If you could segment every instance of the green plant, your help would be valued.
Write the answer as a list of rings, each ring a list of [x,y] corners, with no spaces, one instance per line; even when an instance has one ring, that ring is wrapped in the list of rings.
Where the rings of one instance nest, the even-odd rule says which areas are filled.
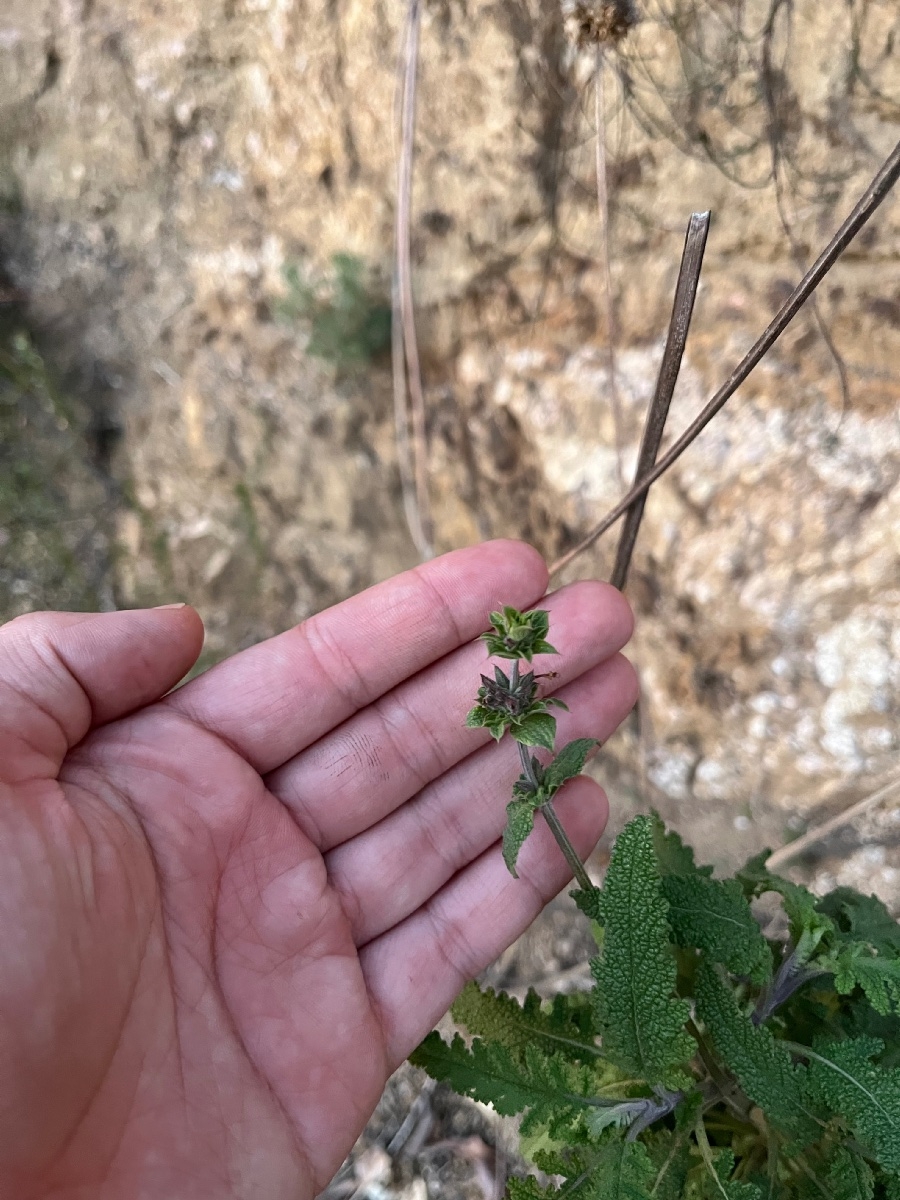
[[[880,902],[843,887],[822,898],[767,871],[763,852],[730,879],[715,879],[710,867],[696,865],[692,851],[653,814],[635,817],[617,838],[602,890],[583,881],[573,896],[593,925],[600,952],[592,963],[593,993],[557,996],[545,1003],[531,990],[523,1003],[472,983],[461,994],[452,1012],[474,1038],[427,1036],[411,1060],[464,1095],[491,1103],[503,1115],[521,1114],[522,1153],[561,1185],[531,1177],[510,1181],[512,1200],[589,1197],[605,1200],[896,1200],[900,1197],[900,928]],[[546,701],[535,698],[534,675],[519,677],[515,662],[511,676],[485,677],[468,724],[487,727],[498,739],[507,729],[521,746],[553,747]],[[573,743],[546,767],[533,758],[515,785],[503,848],[511,871],[535,810],[549,811],[552,791],[579,772],[591,743]],[[506,609],[492,615],[492,632],[484,635],[491,653],[514,659],[547,652],[548,615]],[[786,940],[765,935],[752,906],[765,892],[777,895],[790,929]]]
[[[391,307],[372,286],[362,259],[348,254],[335,254],[332,259],[332,271],[330,277],[313,282],[303,276],[296,265],[289,266],[283,271],[288,293],[278,304],[279,314],[286,319],[307,321],[311,329],[307,350],[309,354],[323,359],[344,370],[362,367],[386,350],[391,342]]]

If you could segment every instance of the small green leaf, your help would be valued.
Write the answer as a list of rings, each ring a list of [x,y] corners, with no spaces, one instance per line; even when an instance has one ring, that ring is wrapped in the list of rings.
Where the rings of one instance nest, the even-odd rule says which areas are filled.
[[[833,921],[838,939],[865,943],[871,946],[881,955],[900,958],[900,924],[892,916],[883,903],[874,895],[866,896],[841,886],[818,901],[818,910]]]
[[[559,651],[545,640],[538,640],[533,648],[533,653],[538,654],[547,654],[558,655]]]
[[[595,739],[583,738],[568,743],[545,769],[544,776],[545,788],[551,796],[568,780],[580,774],[583,770],[588,753],[598,744]]]
[[[508,869],[514,878],[518,878],[516,868],[518,855],[526,839],[532,831],[534,824],[534,802],[526,800],[514,800],[506,806],[507,821],[503,834],[502,849],[503,857]]]
[[[545,713],[534,713],[510,724],[510,735],[518,742],[527,746],[538,746],[553,751],[556,731],[556,719]]]
[[[835,978],[835,990],[840,994],[850,994],[859,985],[872,1007],[878,1013],[885,1016],[892,1012],[900,1013],[900,960],[881,956],[874,956],[864,944],[852,943],[842,947],[834,958],[818,959],[817,962],[833,971]]]
[[[494,715],[480,705],[476,705],[467,713],[465,724],[467,728],[480,728],[487,725]]]
[[[766,892],[775,892],[781,896],[784,909],[789,921],[791,937],[794,944],[794,954],[798,965],[803,965],[811,958],[822,941],[834,933],[834,925],[831,919],[818,910],[818,898],[806,888],[769,872],[765,866],[770,851],[763,851],[748,862],[736,876],[749,900]]]

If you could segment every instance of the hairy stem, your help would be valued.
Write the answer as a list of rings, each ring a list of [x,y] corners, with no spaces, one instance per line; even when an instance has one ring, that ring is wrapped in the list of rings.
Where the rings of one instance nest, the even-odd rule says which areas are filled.
[[[550,799],[539,807],[580,888],[588,892],[594,886],[581,860],[568,837]],[[523,774],[536,793],[540,786],[535,774],[529,749],[521,743],[517,743]],[[519,661],[515,660],[511,669],[510,680],[511,689],[515,690],[519,681]]]
[[[554,809],[551,801],[547,801],[540,809],[564,856],[580,888],[584,891],[590,891],[594,886],[583,864],[571,843]]]

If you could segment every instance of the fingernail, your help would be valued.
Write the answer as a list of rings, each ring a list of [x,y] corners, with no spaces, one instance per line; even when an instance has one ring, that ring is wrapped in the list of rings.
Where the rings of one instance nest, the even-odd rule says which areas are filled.
[[[155,605],[155,610],[180,609],[187,606],[185,602],[177,602],[156,606]]]

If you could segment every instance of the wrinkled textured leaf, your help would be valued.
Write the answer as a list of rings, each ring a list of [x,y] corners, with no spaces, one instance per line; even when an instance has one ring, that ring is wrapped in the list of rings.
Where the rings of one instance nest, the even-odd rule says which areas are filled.
[[[704,960],[698,969],[695,991],[697,1013],[719,1055],[738,1080],[747,1096],[764,1111],[774,1125],[803,1142],[811,1141],[817,1136],[818,1128],[806,1109],[804,1094],[804,1070],[795,1066],[788,1049],[764,1026],[755,1026],[740,1009],[732,989],[721,979],[713,966]]]
[[[669,918],[676,943],[681,946],[702,949],[712,961],[722,964],[735,974],[748,976],[759,984],[765,982],[772,974],[772,957],[771,952],[739,884],[733,879],[721,881],[695,874],[688,876],[670,875],[662,880],[663,893],[669,905]]]
[[[592,961],[598,1019],[602,1029],[604,1049],[611,1060],[649,1083],[678,1088],[686,1081],[683,1066],[695,1051],[695,1043],[683,1028],[691,1010],[688,1002],[673,997],[677,969],[670,944],[667,908],[658,875],[653,848],[652,818],[645,816],[635,817],[616,839],[598,909],[605,933],[601,957]]]
[[[810,1053],[809,1081],[812,1093],[825,1102],[835,1115],[847,1121],[860,1142],[871,1149],[874,1157],[888,1171],[900,1176],[900,1069],[884,1069],[869,1060],[883,1050],[883,1043],[873,1038],[862,1038],[818,1045]]]

